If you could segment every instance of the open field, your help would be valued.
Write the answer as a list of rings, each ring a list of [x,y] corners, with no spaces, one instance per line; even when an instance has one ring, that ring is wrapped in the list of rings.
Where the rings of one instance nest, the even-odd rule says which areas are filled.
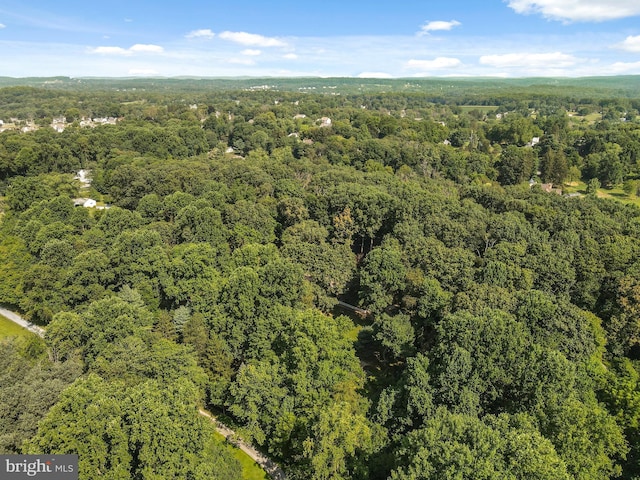
[[[567,112],[570,122],[573,122],[573,124],[593,124],[598,121],[602,120],[602,115],[600,112],[596,112],[590,113],[586,115],[580,115],[574,111],[570,111],[572,112]]]
[[[629,195],[623,191],[622,186],[609,189],[607,188],[602,188],[598,189],[597,196],[600,198],[609,198],[627,204],[633,204],[640,207],[640,197],[633,195]],[[577,193],[586,194],[586,185],[583,181],[578,182],[566,183],[563,187],[563,191],[566,193]]]
[[[640,207],[640,198],[635,195],[629,195],[624,192],[621,187],[617,187],[612,189],[598,189],[598,198],[609,198],[614,199],[623,203],[629,204],[633,204]]]
[[[576,117],[585,119],[588,123],[593,123],[602,119],[602,117],[601,113],[594,112],[583,117]]]

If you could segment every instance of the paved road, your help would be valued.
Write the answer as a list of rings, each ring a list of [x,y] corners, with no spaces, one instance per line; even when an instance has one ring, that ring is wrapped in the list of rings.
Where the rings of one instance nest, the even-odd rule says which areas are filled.
[[[234,431],[223,424],[216,418],[206,411],[199,409],[200,415],[208,418],[215,425],[216,431],[222,435],[227,439],[231,438],[231,442],[238,448],[244,452],[259,465],[275,480],[287,480],[284,471],[274,462],[259,452],[239,438]],[[41,337],[44,337],[45,330],[25,320],[18,314],[9,310],[0,307],[0,314],[15,323]]]
[[[215,425],[216,431],[222,435],[238,448],[240,449],[259,465],[275,480],[286,480],[286,476],[284,472],[277,464],[267,457],[262,454],[239,438],[234,431],[224,425],[215,417],[208,412],[202,409],[199,409],[199,413],[203,416],[208,418]]]
[[[24,328],[36,334],[41,337],[44,337],[45,330],[40,327],[29,322],[16,313],[6,309],[0,307],[0,314],[10,320]]]

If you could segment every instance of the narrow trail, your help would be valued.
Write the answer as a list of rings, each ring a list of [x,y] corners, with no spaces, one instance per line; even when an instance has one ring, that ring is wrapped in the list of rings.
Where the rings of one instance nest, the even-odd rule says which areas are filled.
[[[274,462],[238,437],[236,433],[231,429],[223,424],[215,417],[203,409],[199,409],[199,414],[207,418],[214,424],[216,431],[222,435],[238,448],[248,455],[254,461],[259,465],[275,480],[286,480],[286,476],[283,470]],[[24,319],[18,314],[4,308],[0,307],[0,314],[11,321],[43,338],[46,331]]]

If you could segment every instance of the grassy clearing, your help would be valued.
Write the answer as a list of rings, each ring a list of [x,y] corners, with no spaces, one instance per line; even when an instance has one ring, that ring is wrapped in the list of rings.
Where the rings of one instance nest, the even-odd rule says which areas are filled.
[[[622,187],[620,186],[613,188],[602,188],[598,189],[597,196],[600,198],[609,198],[627,204],[633,204],[640,207],[640,197],[633,195],[629,195],[623,191]],[[566,183],[563,187],[563,191],[566,193],[577,193],[586,194],[586,185],[583,181],[578,182]]]
[[[585,115],[586,116],[579,115],[575,112],[570,112],[570,120],[576,123],[583,123],[592,124],[602,119],[601,113],[596,112]]]
[[[640,198],[635,195],[629,195],[623,191],[621,187],[617,187],[610,189],[598,189],[598,197],[603,198],[609,198],[614,199],[623,203],[629,204],[633,204],[640,207]]]
[[[241,450],[227,443],[225,437],[216,432],[214,435],[216,439],[225,445],[225,448],[227,448],[239,462],[242,468],[242,476],[243,480],[268,480],[269,478],[265,471]]]
[[[590,123],[594,123],[594,122],[602,120],[602,114],[597,112],[586,115],[584,118]]]
[[[22,336],[27,337],[33,334],[6,318],[0,315],[0,339],[12,336]]]
[[[586,186],[585,182],[580,181],[578,182],[568,182],[564,183],[562,188],[564,193],[577,193],[586,194]]]

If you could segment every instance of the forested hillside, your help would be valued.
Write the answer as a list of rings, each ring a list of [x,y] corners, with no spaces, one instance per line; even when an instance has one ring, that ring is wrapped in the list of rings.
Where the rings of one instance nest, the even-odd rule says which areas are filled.
[[[213,410],[277,462],[292,479],[633,479],[640,475],[640,207],[640,99],[605,82],[562,86],[474,85],[471,94],[334,90],[295,91],[211,89],[177,82],[175,88],[48,88],[19,86],[0,88],[0,173],[0,302],[46,328],[45,345],[4,340],[0,381],[0,452],[79,453],[81,478],[239,478],[237,461],[212,440],[212,427],[196,413],[199,405]],[[339,306],[338,299],[365,310],[360,316]],[[90,172],[90,186],[75,177],[80,169]],[[87,198],[98,200],[95,208],[81,206]]]

